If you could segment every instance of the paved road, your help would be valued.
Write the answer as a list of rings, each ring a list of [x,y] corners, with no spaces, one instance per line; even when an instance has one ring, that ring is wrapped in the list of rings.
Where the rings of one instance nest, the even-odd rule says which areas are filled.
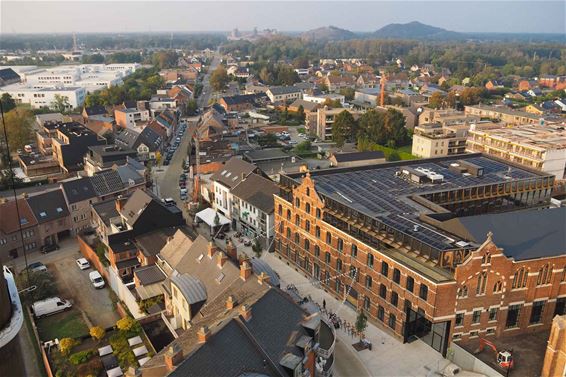
[[[212,73],[220,63],[220,55],[217,50],[214,56],[208,69],[207,74],[203,78],[202,82],[203,88],[201,95],[197,100],[198,105],[201,109],[207,105],[210,99],[212,92],[209,81],[210,77]]]

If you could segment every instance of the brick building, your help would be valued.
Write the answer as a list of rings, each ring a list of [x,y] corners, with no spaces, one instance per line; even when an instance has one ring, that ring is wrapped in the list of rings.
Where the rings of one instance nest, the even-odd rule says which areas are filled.
[[[554,179],[552,175],[533,171],[478,154],[313,172],[308,174],[289,174],[281,177],[281,194],[275,198],[276,251],[280,258],[319,281],[323,289],[368,313],[369,318],[403,341],[418,337],[444,355],[450,341],[478,336],[515,335],[549,328],[553,313],[564,314],[566,297],[566,241],[563,236],[564,208],[506,213],[518,209],[548,207]]]

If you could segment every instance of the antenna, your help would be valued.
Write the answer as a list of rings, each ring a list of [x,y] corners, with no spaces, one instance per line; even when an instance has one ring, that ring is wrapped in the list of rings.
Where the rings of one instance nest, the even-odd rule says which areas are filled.
[[[73,51],[77,51],[78,49],[77,44],[77,40],[76,33],[73,33]]]

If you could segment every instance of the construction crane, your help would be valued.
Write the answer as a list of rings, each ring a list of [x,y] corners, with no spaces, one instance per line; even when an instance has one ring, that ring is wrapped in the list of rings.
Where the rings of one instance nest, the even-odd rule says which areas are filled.
[[[514,364],[512,353],[512,351],[505,350],[503,351],[498,351],[495,344],[483,338],[480,338],[480,342],[478,350],[476,350],[475,354],[478,354],[482,352],[486,346],[494,351],[496,355],[496,360],[499,366],[506,369],[512,369]]]
[[[381,76],[380,83],[380,106],[383,107],[385,103],[384,98],[385,100],[385,88],[387,80],[387,76],[385,72],[383,72]]]

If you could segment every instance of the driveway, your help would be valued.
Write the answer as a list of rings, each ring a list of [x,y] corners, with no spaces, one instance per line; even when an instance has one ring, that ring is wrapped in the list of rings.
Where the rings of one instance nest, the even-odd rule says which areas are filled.
[[[95,269],[80,270],[74,261],[83,256],[77,251],[67,253],[64,258],[60,258],[46,265],[55,278],[61,297],[71,299],[75,307],[84,312],[93,325],[105,328],[112,327],[120,317],[115,310],[109,294],[109,288],[95,289],[90,281],[88,275]]]

